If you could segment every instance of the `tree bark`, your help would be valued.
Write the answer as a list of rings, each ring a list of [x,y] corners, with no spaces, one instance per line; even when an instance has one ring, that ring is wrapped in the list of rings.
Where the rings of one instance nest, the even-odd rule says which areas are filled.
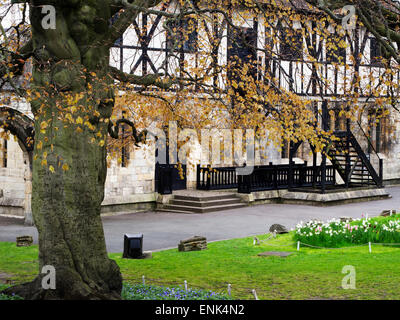
[[[30,5],[30,17],[32,28],[33,52],[33,75],[31,108],[35,118],[35,146],[33,154],[32,211],[34,222],[39,234],[39,276],[32,282],[7,289],[5,293],[15,293],[27,299],[119,299],[122,288],[122,279],[118,264],[108,258],[100,212],[107,170],[106,159],[106,141],[108,133],[108,123],[114,104],[113,80],[107,73],[109,62],[109,47],[99,45],[96,40],[108,32],[111,15],[109,0],[99,0],[89,5],[73,0],[67,1],[54,1],[57,14],[57,29],[43,29],[41,25],[43,15],[40,6]],[[46,289],[42,288],[42,268],[47,265],[54,266],[56,273],[56,289]]]

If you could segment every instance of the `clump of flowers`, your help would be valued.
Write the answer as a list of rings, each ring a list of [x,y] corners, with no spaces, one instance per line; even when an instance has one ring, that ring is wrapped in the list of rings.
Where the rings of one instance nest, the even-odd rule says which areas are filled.
[[[147,285],[134,285],[124,284],[123,289],[121,295],[124,300],[231,300],[230,296],[210,291],[201,290],[189,288],[187,292],[184,288],[178,287],[170,287]]]
[[[339,219],[333,219],[326,222],[315,220],[310,221],[306,223],[300,222],[296,227],[294,236],[294,240],[306,244],[323,247],[330,247],[334,248],[352,245],[358,245],[365,244],[369,242],[376,243],[400,243],[400,215],[395,215],[390,217],[384,217],[361,219],[357,219],[353,221],[342,221]]]
[[[0,301],[3,300],[23,300],[23,298],[14,294],[10,295],[1,294],[1,292],[0,295]],[[7,288],[7,286],[0,284],[0,292],[3,290]]]

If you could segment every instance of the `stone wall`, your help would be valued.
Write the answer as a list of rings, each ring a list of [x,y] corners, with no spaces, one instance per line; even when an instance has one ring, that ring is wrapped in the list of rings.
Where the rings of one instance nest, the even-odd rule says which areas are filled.
[[[113,214],[119,212],[128,212],[152,210],[155,206],[157,195],[154,186],[155,151],[154,146],[142,146],[131,151],[126,167],[122,167],[115,159],[111,161],[107,176],[105,188],[105,197],[102,210],[103,214]],[[24,215],[24,204],[27,190],[24,179],[26,175],[26,165],[24,161],[24,155],[17,142],[12,137],[8,142],[7,159],[7,168],[2,168],[0,163],[0,214]],[[389,118],[390,131],[387,138],[389,142],[387,150],[379,154],[384,161],[384,180],[400,182],[400,114],[393,111]],[[196,187],[196,165],[201,161],[201,147],[198,141],[193,143],[187,161],[187,186],[190,190]],[[280,150],[271,143],[262,154],[256,152],[256,165],[263,165],[273,162],[274,164],[287,163],[289,159],[282,159]],[[308,143],[304,143],[301,148],[296,158],[294,158],[295,162],[300,163],[307,159],[311,165],[312,159]],[[353,126],[352,130],[364,148],[366,141],[357,126]],[[15,107],[26,112],[27,104],[20,103]],[[366,128],[368,120],[365,115],[359,119]],[[318,164],[321,158],[318,154]],[[222,162],[219,166],[225,166]],[[374,167],[378,168],[376,162]],[[338,182],[341,179],[337,176]]]
[[[149,205],[138,206],[138,210],[145,210],[152,207],[149,202],[155,202],[154,185],[154,169],[155,165],[154,146],[142,146],[140,149],[132,150],[129,157],[126,167],[122,167],[122,165],[117,163],[117,160],[110,160],[110,166],[108,169],[105,187],[105,197],[103,205],[108,207],[105,211],[109,212],[114,210],[112,206],[116,207],[121,206],[123,212],[131,207],[125,205],[132,203],[146,203]]]
[[[24,175],[25,167],[22,151],[18,144],[19,143],[12,138],[7,141],[7,167],[5,168],[0,165],[0,185],[2,185],[3,193],[4,197],[22,199],[24,199],[25,189]]]
[[[4,165],[3,158],[5,154],[3,149],[5,144],[3,139],[1,140],[0,149],[4,152],[0,152],[2,155],[0,161],[0,190],[2,190],[2,195],[0,198],[0,214],[17,215],[24,216],[24,210],[23,210],[25,195],[25,182],[24,178],[25,172],[25,166],[23,152],[19,146],[18,142],[12,137],[7,142],[7,149],[6,153],[7,159],[7,165],[5,168]]]

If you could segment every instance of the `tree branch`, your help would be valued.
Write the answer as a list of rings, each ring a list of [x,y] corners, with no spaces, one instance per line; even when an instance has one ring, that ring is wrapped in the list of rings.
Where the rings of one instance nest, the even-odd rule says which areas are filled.
[[[110,72],[115,79],[122,82],[134,84],[146,87],[151,86],[155,86],[162,89],[168,89],[176,82],[168,79],[162,79],[163,74],[151,74],[140,76],[135,75],[126,73],[122,71],[117,68],[110,66]]]
[[[146,130],[144,130],[138,134],[135,126],[134,123],[127,119],[118,119],[114,126],[111,120],[109,121],[108,130],[109,133],[111,137],[115,139],[119,139],[120,138],[119,133],[119,131],[121,124],[126,124],[131,127],[132,131],[132,135],[135,141],[135,146],[140,147],[138,144],[145,141],[146,136],[149,132]]]
[[[2,129],[9,132],[18,138],[25,148],[27,152],[33,151],[34,145],[34,121],[22,113],[15,109],[7,107],[0,107],[0,125],[2,125]]]
[[[119,16],[119,17],[112,25],[109,32],[106,37],[99,40],[99,46],[107,46],[111,47],[124,33],[136,18],[139,13],[148,10],[148,8],[156,6],[164,0],[136,0],[131,3],[126,0],[115,0],[113,6],[120,6],[125,9]]]

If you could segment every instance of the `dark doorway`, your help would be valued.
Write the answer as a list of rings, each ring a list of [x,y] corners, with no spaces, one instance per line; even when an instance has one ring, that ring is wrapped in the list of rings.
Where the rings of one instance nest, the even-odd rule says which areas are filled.
[[[181,164],[180,163],[174,164],[170,164],[169,148],[169,144],[167,141],[166,159],[166,163],[160,163],[156,160],[155,168],[155,192],[162,194],[170,194],[174,191],[179,190],[185,190],[187,187],[187,165]],[[157,160],[158,158],[158,149],[156,149],[155,154]],[[168,137],[168,134],[165,135]]]

